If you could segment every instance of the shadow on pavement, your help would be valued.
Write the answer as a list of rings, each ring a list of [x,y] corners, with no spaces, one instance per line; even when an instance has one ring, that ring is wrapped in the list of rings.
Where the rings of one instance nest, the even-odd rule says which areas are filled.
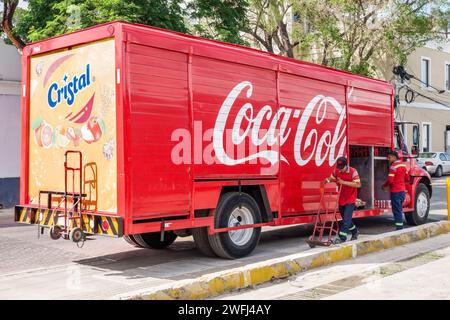
[[[105,277],[118,277],[128,279],[164,279],[177,280],[196,277],[201,275],[225,270],[301,252],[311,250],[304,240],[311,235],[313,225],[309,224],[273,229],[267,229],[263,232],[259,245],[251,256],[236,260],[230,260],[206,257],[198,251],[191,237],[181,238],[165,250],[137,249],[131,251],[101,256],[90,259],[85,259],[74,261],[80,264],[100,268],[106,273]],[[388,216],[357,218],[355,222],[360,230],[362,236],[371,235],[393,231],[394,225],[392,217]]]

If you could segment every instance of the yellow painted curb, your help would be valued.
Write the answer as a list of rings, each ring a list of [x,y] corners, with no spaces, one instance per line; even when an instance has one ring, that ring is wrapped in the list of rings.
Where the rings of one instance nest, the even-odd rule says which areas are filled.
[[[328,248],[324,250],[310,254],[300,254],[292,255],[218,273],[205,275],[195,279],[185,280],[175,283],[163,288],[156,289],[152,292],[142,293],[129,297],[125,299],[164,300],[181,299],[186,300],[203,299],[220,295],[228,292],[250,287],[278,279],[286,278],[304,271],[364,255],[432,237],[450,232],[450,221],[441,221],[409,229],[399,232],[384,234],[371,239],[363,240]]]

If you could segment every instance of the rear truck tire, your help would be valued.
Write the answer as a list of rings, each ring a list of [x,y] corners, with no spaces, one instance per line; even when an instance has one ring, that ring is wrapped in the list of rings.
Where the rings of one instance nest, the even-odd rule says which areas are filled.
[[[123,239],[129,244],[136,247],[141,247],[134,238],[133,235],[129,235],[127,236],[123,236]]]
[[[414,211],[409,213],[405,213],[405,218],[408,224],[415,226],[420,225],[426,222],[428,217],[430,206],[430,196],[429,191],[425,184],[419,183],[416,189],[415,195],[414,206]]]
[[[217,257],[217,256],[211,246],[208,236],[208,229],[207,227],[203,227],[201,228],[195,228],[191,230],[194,241],[198,249],[205,255],[211,257]]]
[[[440,165],[436,168],[435,177],[442,177],[443,173],[443,170],[441,166]]]
[[[229,192],[222,196],[216,209],[214,218],[216,228],[223,228],[249,224],[261,223],[261,214],[258,206],[255,200],[249,195],[245,193],[233,192]],[[257,228],[250,228],[212,234],[208,236],[211,247],[217,256],[228,259],[237,259],[248,255],[254,250],[258,243],[261,235],[261,227]]]
[[[145,233],[139,234],[134,234],[133,236],[134,240],[138,243],[138,245],[144,248],[159,249],[163,249],[169,246],[176,240],[177,236],[173,231],[165,231],[164,236],[164,240],[162,241],[160,240],[161,234],[160,232]]]

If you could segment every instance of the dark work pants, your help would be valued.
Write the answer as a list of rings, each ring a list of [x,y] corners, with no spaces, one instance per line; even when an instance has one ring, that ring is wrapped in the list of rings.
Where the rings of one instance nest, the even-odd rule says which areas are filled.
[[[403,216],[402,205],[405,198],[405,192],[401,191],[403,192],[392,192],[391,195],[391,200],[392,210],[394,217],[396,227],[400,228],[403,227]]]
[[[355,204],[348,204],[343,206],[339,206],[339,211],[342,217],[342,221],[340,229],[339,236],[341,240],[346,241],[348,232],[350,231],[353,235],[357,230],[357,229],[355,225],[353,224],[352,219],[353,212],[356,208]]]

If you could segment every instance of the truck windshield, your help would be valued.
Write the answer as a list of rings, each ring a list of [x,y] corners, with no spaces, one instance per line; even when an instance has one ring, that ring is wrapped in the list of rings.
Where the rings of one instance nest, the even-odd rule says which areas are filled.
[[[436,153],[420,153],[419,157],[422,158],[434,158],[436,157]]]

